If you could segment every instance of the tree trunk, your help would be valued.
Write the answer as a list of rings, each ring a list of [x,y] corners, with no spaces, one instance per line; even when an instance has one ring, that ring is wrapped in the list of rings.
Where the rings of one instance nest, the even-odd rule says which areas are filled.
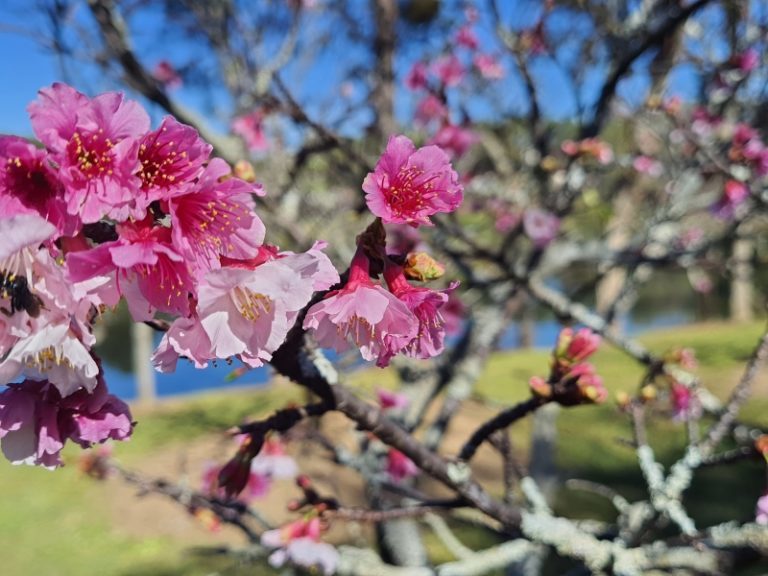
[[[150,405],[155,403],[157,399],[155,374],[151,362],[151,358],[153,351],[153,332],[150,327],[142,323],[131,323],[132,359],[133,371],[137,387],[137,391],[138,401],[143,404]]]
[[[729,305],[731,320],[735,322],[748,322],[754,320],[754,296],[752,259],[754,251],[754,240],[747,238],[739,238],[734,241],[732,255],[732,270]]]

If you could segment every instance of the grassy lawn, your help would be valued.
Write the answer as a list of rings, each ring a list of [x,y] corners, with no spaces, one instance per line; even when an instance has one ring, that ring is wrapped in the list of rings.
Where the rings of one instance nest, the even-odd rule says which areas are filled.
[[[217,558],[200,559],[187,553],[185,541],[169,536],[142,538],[127,535],[106,511],[110,497],[109,483],[94,483],[82,477],[76,467],[77,449],[65,453],[71,465],[55,472],[0,464],[0,553],[3,575],[118,575],[122,576],[230,574],[255,573],[253,567],[243,568]],[[209,432],[219,432],[248,416],[269,412],[291,400],[301,400],[301,392],[294,387],[280,386],[268,390],[219,393],[169,401],[151,412],[137,411],[138,426],[132,441],[116,447],[115,454],[128,466],[142,461],[160,447],[181,446]],[[602,406],[560,411],[558,462],[566,477],[588,478],[609,484],[629,497],[643,496],[633,451],[616,440],[630,437],[625,419],[609,402]],[[745,326],[708,324],[650,334],[641,339],[657,353],[679,343],[695,348],[700,362],[699,373],[705,385],[723,398],[739,377],[743,364],[762,331],[762,323]],[[695,518],[702,526],[732,518],[744,520],[751,518],[765,478],[762,465],[748,464],[736,468],[710,469],[701,474],[687,496]],[[494,355],[477,389],[478,396],[495,403],[510,403],[527,397],[527,380],[535,373],[546,375],[548,355],[547,351],[517,351]],[[611,392],[634,390],[642,372],[618,351],[607,349],[600,352],[594,362]],[[654,419],[651,440],[662,462],[669,463],[679,454],[685,438],[682,426],[660,417]],[[610,518],[612,512],[605,502],[593,496],[563,491],[556,506],[562,512],[575,517]],[[767,426],[768,391],[759,389],[743,417]],[[392,382],[387,372],[369,371],[356,374],[350,380],[363,389]],[[517,447],[525,450],[528,423],[523,423],[512,437]],[[473,545],[476,534],[467,533],[467,543]]]

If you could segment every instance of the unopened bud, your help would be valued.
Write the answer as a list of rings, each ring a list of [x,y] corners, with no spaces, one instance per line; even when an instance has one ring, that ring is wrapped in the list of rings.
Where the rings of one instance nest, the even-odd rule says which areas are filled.
[[[409,253],[403,269],[405,276],[409,279],[423,282],[439,278],[445,274],[445,266],[424,252]]]
[[[550,398],[552,395],[552,386],[548,383],[542,377],[535,376],[530,379],[529,383],[532,393],[536,396],[542,398]]]
[[[657,395],[657,390],[656,386],[652,384],[647,384],[641,389],[640,394],[641,399],[645,402],[650,402],[656,399]]]
[[[623,391],[616,392],[615,399],[617,404],[620,409],[624,409],[628,406],[631,401],[630,395]]]
[[[252,183],[256,182],[256,173],[253,165],[247,160],[241,159],[236,162],[234,166],[234,175],[238,178],[247,182]]]

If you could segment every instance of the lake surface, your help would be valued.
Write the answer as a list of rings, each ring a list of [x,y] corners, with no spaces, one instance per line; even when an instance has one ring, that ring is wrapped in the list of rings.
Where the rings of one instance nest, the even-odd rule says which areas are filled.
[[[228,383],[227,378],[239,364],[228,365],[224,362],[220,362],[203,370],[197,370],[189,361],[179,360],[176,371],[170,374],[156,373],[157,396],[167,397],[205,391],[247,386],[261,387],[269,381],[271,370],[269,366],[255,369]],[[649,330],[678,326],[694,321],[694,315],[691,311],[679,310],[639,319],[635,319],[630,316],[623,319],[624,332],[629,336],[635,336]],[[137,395],[135,380],[131,374],[105,363],[104,367],[107,384],[111,392],[126,400],[135,399]],[[554,343],[562,325],[553,319],[545,319],[534,322],[533,347],[550,348]],[[520,339],[519,326],[516,322],[505,332],[500,340],[500,349],[511,349],[516,347]]]

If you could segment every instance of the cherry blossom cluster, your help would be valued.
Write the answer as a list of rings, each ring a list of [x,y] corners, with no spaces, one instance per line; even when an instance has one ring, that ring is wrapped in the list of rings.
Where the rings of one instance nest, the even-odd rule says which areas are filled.
[[[600,337],[585,327],[575,332],[572,328],[564,328],[560,333],[553,353],[549,376],[546,380],[536,375],[530,379],[530,386],[534,395],[545,401],[553,401],[565,406],[594,403],[602,403],[607,397],[607,391],[593,365],[584,361],[598,350]]]
[[[449,294],[458,284],[452,283],[445,291],[412,285],[406,277],[404,267],[387,254],[383,227],[373,226],[363,236],[350,265],[346,281],[342,287],[328,293],[308,310],[303,325],[306,330],[313,331],[316,341],[322,346],[341,352],[354,345],[366,360],[375,360],[380,367],[388,365],[391,358],[399,353],[416,358],[431,358],[441,353],[444,347],[445,321],[440,310],[448,302]],[[460,205],[463,194],[462,188],[446,154],[435,145],[417,149],[405,135],[391,138],[374,171],[367,176],[363,184],[368,208],[386,224],[430,225],[430,217],[439,212],[451,212]],[[375,281],[372,276],[372,257],[381,269],[387,288]]]
[[[0,376],[7,386],[0,396],[0,436],[4,453],[12,461],[55,467],[61,463],[59,452],[68,438],[84,446],[110,439],[126,439],[133,427],[127,406],[107,392],[100,365],[93,352],[93,322],[100,313],[124,298],[135,321],[152,320],[158,312],[176,316],[153,358],[158,370],[172,370],[181,355],[203,368],[211,359],[236,357],[251,367],[267,362],[314,293],[336,284],[340,278],[318,243],[305,253],[282,252],[264,243],[265,228],[255,211],[254,196],[264,194],[260,187],[233,177],[227,163],[211,156],[211,148],[194,130],[167,116],[154,131],[142,106],[114,92],[90,98],[63,83],[44,89],[29,107],[32,127],[43,148],[15,136],[0,137],[0,230],[3,240],[0,250]],[[397,299],[400,314],[411,325],[391,332],[381,331],[380,338],[404,338],[401,348],[434,350],[443,343],[415,341],[419,326],[416,316]],[[430,190],[444,199],[443,182],[421,181],[416,173],[440,151],[433,150],[428,159],[415,161],[410,182],[414,193]],[[428,211],[410,215],[401,213],[420,222]]]
[[[431,226],[430,216],[455,210],[461,202],[463,190],[445,152],[433,145],[417,149],[405,136],[393,137],[375,169],[362,183],[368,205],[378,218],[362,237],[343,284],[319,242],[303,253],[287,252],[265,243],[266,228],[257,214],[255,198],[265,193],[259,185],[234,176],[227,162],[211,156],[212,148],[194,129],[166,116],[154,130],[143,107],[115,92],[90,98],[63,83],[42,90],[29,108],[33,129],[43,148],[17,137],[0,137],[0,236],[0,377],[6,388],[0,395],[0,436],[4,453],[12,461],[55,467],[61,463],[59,452],[68,438],[81,445],[130,437],[132,423],[127,405],[108,393],[94,345],[93,324],[98,316],[124,299],[135,322],[154,321],[159,313],[172,318],[152,360],[158,371],[173,371],[181,357],[202,369],[215,359],[236,359],[249,368],[267,363],[299,318],[322,346],[343,350],[354,344],[365,358],[385,367],[396,354],[430,359],[444,348],[445,321],[440,312],[456,283],[441,291],[411,284],[411,280],[425,281],[442,275],[442,267],[424,254],[388,254],[383,225]],[[251,497],[264,491],[275,470],[259,472],[257,455],[271,440],[246,437],[234,461],[208,474],[209,492],[252,484]],[[317,292],[316,303],[305,310]]]

